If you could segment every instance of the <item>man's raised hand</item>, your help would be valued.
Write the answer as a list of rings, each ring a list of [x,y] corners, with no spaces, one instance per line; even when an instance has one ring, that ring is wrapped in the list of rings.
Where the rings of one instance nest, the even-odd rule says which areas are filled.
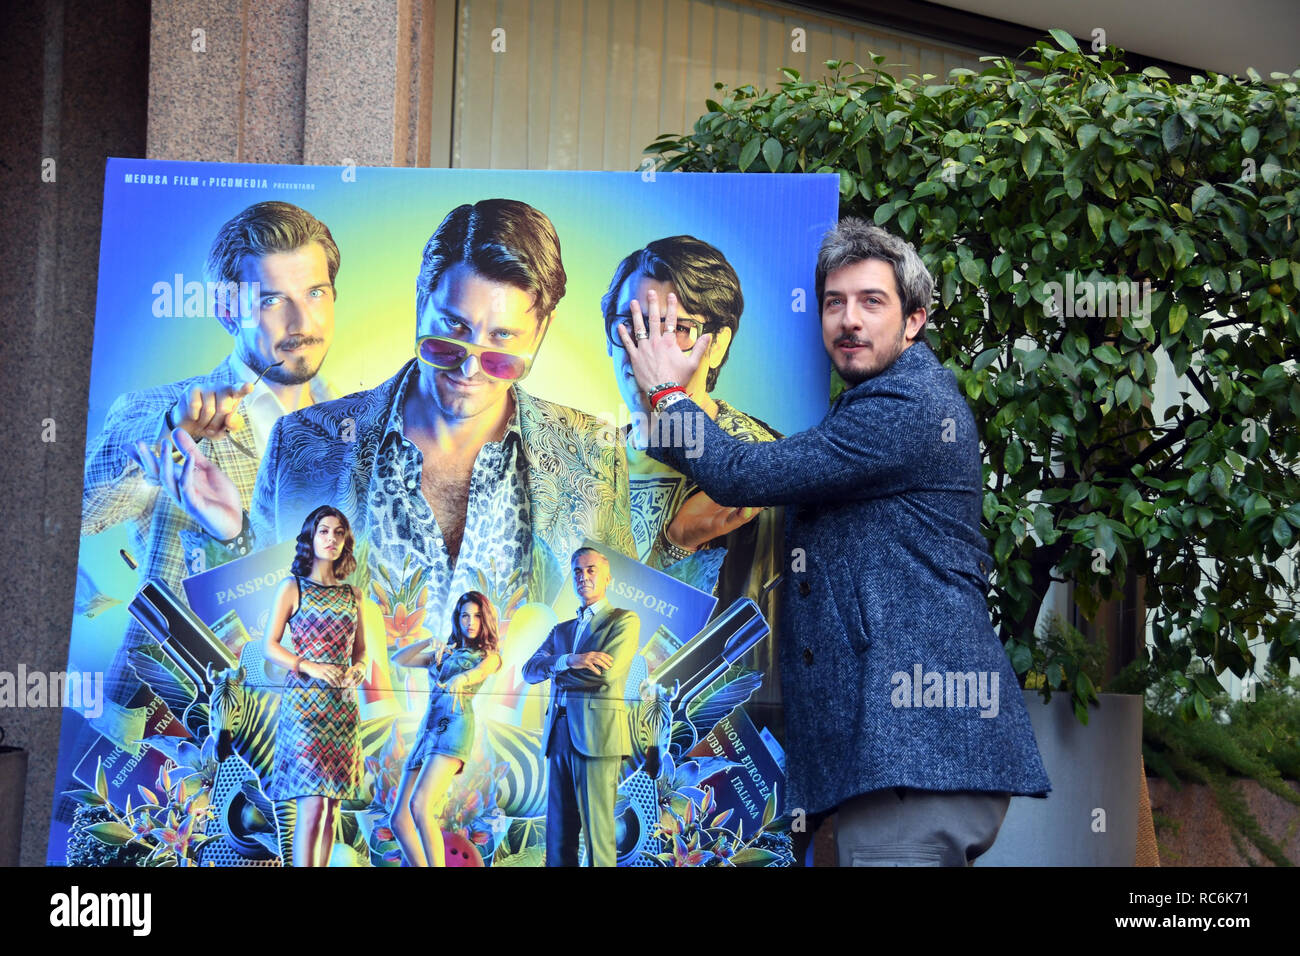
[[[631,331],[625,323],[618,326],[618,331],[630,361],[636,381],[643,394],[656,386],[672,381],[685,387],[694,375],[702,362],[712,341],[712,332],[699,336],[690,352],[685,353],[678,347],[676,338],[677,298],[670,292],[667,298],[667,310],[661,319],[657,294],[653,290],[646,292],[649,310],[648,325],[636,299],[630,303]]]
[[[197,522],[211,535],[219,540],[231,540],[241,532],[243,521],[243,510],[238,490],[231,479],[213,462],[204,455],[188,432],[179,427],[169,435],[169,441],[160,450],[137,441],[134,455],[143,468],[146,479],[165,488],[177,506]]]

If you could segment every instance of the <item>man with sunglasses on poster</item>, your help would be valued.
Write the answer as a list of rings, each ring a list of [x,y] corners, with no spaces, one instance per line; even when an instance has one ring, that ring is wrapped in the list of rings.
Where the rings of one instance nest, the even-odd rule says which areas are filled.
[[[178,446],[196,450],[232,491],[236,509],[250,505],[259,464],[273,425],[284,413],[335,397],[319,373],[333,340],[335,285],[341,254],[328,228],[308,212],[287,202],[269,201],[251,205],[222,225],[211,246],[206,266],[215,317],[232,337],[232,353],[205,375],[121,395],[111,406],[100,433],[87,444],[81,534],[93,535],[121,522],[129,522],[131,549],[139,565],[139,579],[160,578],[183,600],[181,579],[233,555],[204,547],[204,538],[179,489]],[[129,651],[152,640],[133,616],[107,675],[107,706],[95,727],[113,742],[133,751],[145,725],[145,706],[152,695],[136,697],[142,687],[129,663]]]
[[[213,536],[230,542],[250,535],[259,547],[295,535],[304,515],[324,500],[346,512],[359,540],[368,542],[367,572],[376,592],[394,608],[425,586],[424,617],[434,629],[445,626],[457,595],[482,588],[506,601],[517,589],[547,580],[559,581],[566,572],[556,555],[570,555],[587,537],[632,556],[626,461],[607,424],[589,414],[533,397],[519,385],[531,368],[567,284],[558,237],[549,218],[529,204],[509,199],[488,199],[452,210],[427,242],[416,284],[415,356],[384,384],[283,418],[273,431],[258,480],[251,514],[242,513],[218,474],[206,482],[207,464],[194,454],[191,507]]]
[[[823,344],[847,387],[818,426],[774,442],[742,442],[720,430],[684,391],[711,344],[706,333],[687,354],[677,346],[677,297],[649,295],[648,318],[633,301],[630,324],[618,330],[651,413],[649,452],[687,474],[720,505],[785,505],[790,572],[784,578],[780,663],[786,728],[787,785],[782,812],[816,821],[834,811],[839,865],[965,865],[992,846],[1013,795],[1044,796],[1050,789],[1018,683],[990,621],[986,601],[990,560],[980,528],[983,487],[978,431],[954,378],[920,337],[933,294],[933,280],[914,249],[904,241],[858,219],[840,221],[823,239],[815,275]],[[693,416],[698,441],[691,456],[661,436],[684,433],[683,416]]]

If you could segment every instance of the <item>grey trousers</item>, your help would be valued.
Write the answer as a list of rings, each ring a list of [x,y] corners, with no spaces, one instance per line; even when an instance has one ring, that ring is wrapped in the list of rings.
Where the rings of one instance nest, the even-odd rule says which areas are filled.
[[[992,847],[1009,806],[1010,793],[965,791],[944,792],[891,788],[862,794],[841,804],[836,810],[835,837],[840,866],[964,866]]]

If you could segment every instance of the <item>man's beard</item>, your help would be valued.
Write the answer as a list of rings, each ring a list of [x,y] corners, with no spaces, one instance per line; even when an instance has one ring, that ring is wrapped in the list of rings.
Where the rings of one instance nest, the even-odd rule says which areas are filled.
[[[245,354],[240,357],[254,373],[275,384],[290,386],[299,385],[309,382],[317,375],[324,359],[312,366],[306,356],[296,355],[283,360],[283,363],[267,363],[258,356],[244,350]],[[319,344],[320,340],[315,338],[303,340],[310,344]]]
[[[901,354],[905,328],[900,327],[899,335],[893,344],[894,350],[892,354],[884,358],[878,366],[865,369],[843,369],[836,367],[837,372],[849,387],[854,387],[874,377],[887,370]],[[857,339],[840,337],[834,344],[838,346],[847,345],[861,345],[872,346],[871,342]]]

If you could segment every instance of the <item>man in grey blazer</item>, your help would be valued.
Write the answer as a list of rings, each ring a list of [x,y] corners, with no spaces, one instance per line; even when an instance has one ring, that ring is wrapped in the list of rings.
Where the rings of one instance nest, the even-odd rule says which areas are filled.
[[[686,474],[719,505],[787,506],[785,535],[791,558],[784,586],[780,658],[788,764],[784,809],[797,819],[835,813],[839,865],[964,865],[992,846],[1012,795],[1045,795],[1050,789],[1015,675],[990,623],[987,606],[989,558],[980,529],[983,485],[978,431],[952,374],[921,339],[934,282],[912,246],[861,220],[844,220],[827,234],[819,251],[816,285],[824,347],[847,386],[819,426],[766,444],[740,442],[722,432],[673,382],[687,382],[710,343],[706,334],[685,354],[675,344],[676,299],[650,302],[647,317],[634,305],[631,327],[620,327],[638,383],[656,409],[649,452]],[[680,440],[686,415],[694,416],[695,457],[687,457]],[[779,387],[780,363],[772,363],[773,387]]]
[[[597,549],[585,547],[574,552],[571,560],[574,588],[581,606],[575,618],[556,625],[522,671],[529,684],[551,679],[551,689],[543,736],[548,763],[548,792],[546,850],[546,866],[578,866],[578,833],[581,826],[591,866],[616,866],[614,806],[622,757],[632,751],[623,689],[639,642],[639,617],[635,612],[610,606],[604,595],[611,579],[609,560]]]

